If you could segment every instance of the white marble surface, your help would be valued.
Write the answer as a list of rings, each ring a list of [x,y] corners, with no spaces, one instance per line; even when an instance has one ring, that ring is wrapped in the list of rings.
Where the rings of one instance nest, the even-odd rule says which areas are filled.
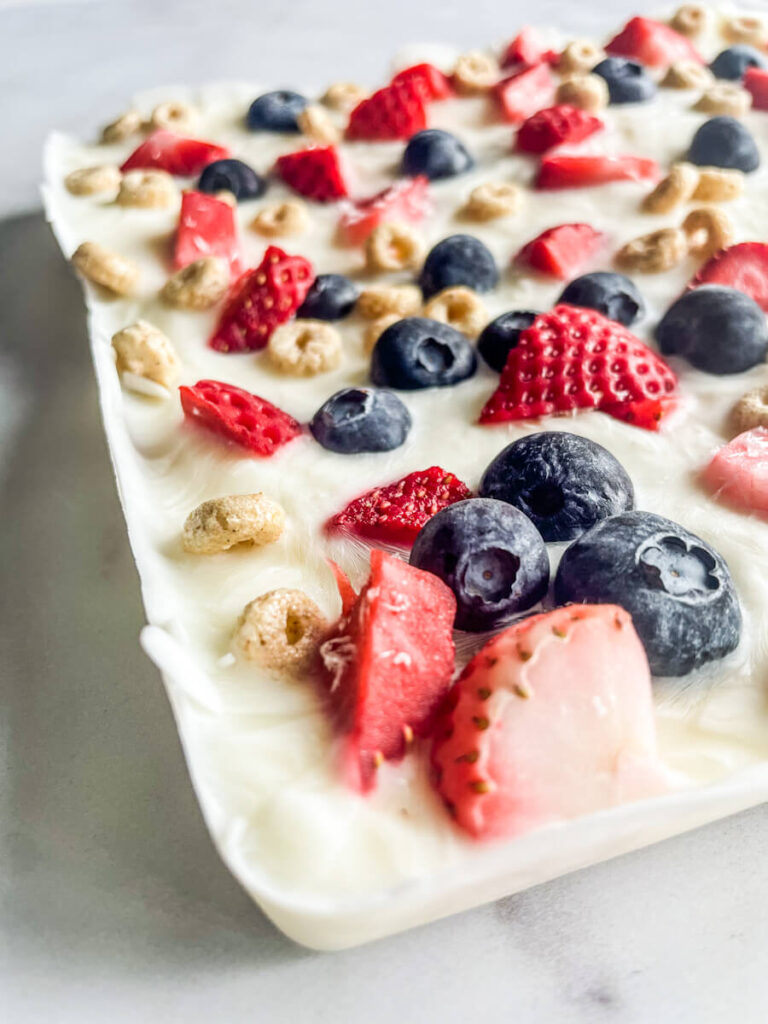
[[[624,1024],[762,1024],[768,1017],[768,867],[768,808],[763,807],[678,839],[562,879],[488,907],[347,953],[322,956],[299,949],[276,933],[223,868],[210,844],[195,804],[160,680],[135,643],[143,614],[99,424],[78,287],[58,256],[40,213],[36,191],[41,141],[51,127],[95,126],[121,108],[133,88],[187,79],[254,77],[287,84],[345,77],[373,81],[397,44],[415,39],[458,40],[468,46],[509,34],[527,16],[523,2],[449,1],[415,8],[404,0],[368,6],[351,0],[250,0],[92,1],[0,4],[0,440],[2,698],[0,716],[4,771],[0,778],[0,1018],[8,1024],[90,1022],[359,1022],[620,1022]],[[542,21],[563,9],[575,30],[586,21],[582,7],[541,0],[534,8]],[[588,17],[597,22],[602,11],[630,10],[628,0],[602,0]]]

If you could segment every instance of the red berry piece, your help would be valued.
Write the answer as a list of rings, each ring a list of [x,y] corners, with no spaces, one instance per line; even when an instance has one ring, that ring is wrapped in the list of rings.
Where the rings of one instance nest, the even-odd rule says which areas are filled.
[[[315,277],[311,264],[302,257],[289,255],[277,247],[269,246],[259,267],[245,272],[234,284],[213,335],[209,341],[210,347],[220,352],[239,352],[261,349],[266,345],[274,329],[292,317],[303,302]]]
[[[388,140],[407,139],[426,128],[426,116],[423,86],[413,81],[391,83],[360,102],[351,112],[346,134],[348,140]]]
[[[448,77],[436,67],[429,63],[422,63],[407,68],[397,73],[393,78],[391,84],[407,84],[414,85],[420,92],[425,102],[439,101],[454,96],[454,91]]]
[[[743,81],[743,87],[752,95],[752,105],[754,109],[764,111],[768,110],[768,69],[756,67],[748,67],[745,73]]]
[[[233,208],[229,204],[202,192],[188,191],[183,193],[174,249],[174,267],[180,269],[200,258],[211,256],[223,258],[229,263],[233,276],[238,276],[242,270],[239,245]]]
[[[625,26],[605,47],[606,52],[612,55],[630,58],[650,67],[667,67],[678,60],[694,60],[704,63],[702,58],[689,39],[663,23],[644,17],[633,17]]]
[[[179,388],[182,407],[187,418],[259,456],[271,456],[280,447],[300,434],[302,430],[301,425],[289,415],[262,398],[232,385],[212,380],[202,380],[192,387],[183,386]]]
[[[302,196],[318,202],[331,202],[349,195],[340,164],[338,152],[332,145],[327,147],[313,147],[279,157],[275,165],[276,172],[289,187]]]
[[[706,486],[723,502],[739,510],[768,517],[768,430],[764,427],[757,427],[741,434],[718,450],[704,470],[703,477]]]
[[[518,65],[529,67],[542,63],[555,64],[559,58],[559,54],[544,43],[540,31],[530,26],[526,26],[520,32],[508,45],[502,58],[501,64],[502,68]]]
[[[562,154],[554,153],[543,157],[534,186],[539,189],[562,189],[594,186],[619,181],[633,181],[656,180],[661,176],[658,164],[652,159],[629,156],[621,156]]]
[[[501,109],[504,120],[514,123],[520,123],[537,111],[551,104],[554,94],[555,82],[548,64],[542,63],[522,70],[503,80],[494,87],[494,92]]]
[[[211,162],[229,157],[230,153],[227,148],[210,142],[183,137],[166,130],[157,130],[147,137],[119,168],[124,172],[136,169],[160,169],[177,176],[188,176],[197,174]]]
[[[517,255],[514,262],[550,276],[563,280],[573,278],[590,260],[598,251],[603,241],[603,235],[587,224],[577,223],[557,226],[545,231],[524,246]]]
[[[604,127],[603,122],[580,108],[564,104],[543,109],[534,114],[523,123],[517,133],[516,145],[518,150],[529,153],[539,154],[563,143],[575,143],[580,142]]]
[[[714,255],[699,271],[688,286],[693,288],[706,284],[722,285],[736,289],[749,295],[768,314],[768,243],[754,242],[744,242],[729,247]]]
[[[338,229],[339,239],[343,244],[362,245],[374,229],[379,225],[386,222],[399,222],[418,223],[428,215],[432,208],[428,179],[424,174],[413,178],[402,178],[387,189],[367,199],[347,204],[340,217]]]

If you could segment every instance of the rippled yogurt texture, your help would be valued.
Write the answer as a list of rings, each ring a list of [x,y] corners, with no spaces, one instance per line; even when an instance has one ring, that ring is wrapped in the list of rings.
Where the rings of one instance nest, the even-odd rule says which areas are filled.
[[[243,879],[309,898],[367,894],[398,882],[469,865],[479,848],[456,830],[427,783],[423,749],[398,766],[384,766],[376,793],[364,799],[346,790],[336,773],[334,739],[312,684],[267,676],[251,664],[237,664],[228,653],[233,626],[245,602],[277,586],[302,587],[334,618],[340,606],[325,558],[334,556],[358,584],[366,577],[367,549],[352,541],[325,541],[322,522],[362,491],[437,463],[475,488],[487,463],[511,440],[539,429],[568,429],[602,443],[620,459],[634,480],[638,506],[676,520],[714,545],[728,561],[743,605],[745,625],[742,645],[731,657],[687,678],[655,684],[656,716],[662,757],[680,787],[694,787],[768,760],[768,524],[718,504],[698,483],[698,472],[727,437],[726,416],[743,391],[768,382],[766,366],[732,377],[709,376],[678,364],[684,406],[656,435],[596,413],[490,427],[477,425],[478,413],[498,380],[486,367],[458,387],[403,394],[414,424],[406,445],[391,453],[351,456],[333,454],[304,435],[268,459],[251,458],[184,422],[176,393],[159,400],[121,390],[110,361],[112,332],[143,316],[169,334],[183,362],[182,384],[214,377],[260,394],[305,422],[336,389],[369,381],[361,318],[340,322],[345,357],[339,370],[310,379],[293,379],[274,370],[265,354],[220,355],[205,345],[218,313],[170,311],[156,297],[169,273],[168,253],[179,210],[125,209],[103,198],[72,198],[61,185],[66,172],[95,163],[122,162],[138,141],[98,146],[55,135],[47,146],[46,206],[67,257],[82,240],[95,240],[139,262],[143,273],[137,299],[108,301],[87,286],[90,322],[105,414],[150,621],[171,633],[188,657],[186,670],[176,669],[174,701],[190,765],[216,838]],[[501,283],[485,300],[491,317],[513,308],[546,310],[556,301],[563,284],[510,269],[510,259],[526,241],[555,224],[584,220],[606,234],[605,252],[589,269],[609,268],[614,250],[637,235],[677,222],[683,215],[652,216],[639,212],[648,184],[624,183],[556,192],[526,191],[521,213],[487,224],[465,224],[456,214],[472,187],[487,180],[530,184],[537,161],[510,152],[515,129],[490,117],[486,99],[452,99],[430,106],[429,123],[456,132],[476,157],[476,169],[462,177],[432,184],[435,211],[421,229],[428,245],[454,232],[471,230],[491,248],[501,269]],[[183,553],[179,536],[186,514],[205,498],[261,490],[284,504],[289,525],[280,541],[266,548],[196,558]],[[697,93],[664,89],[653,104],[610,108],[602,114],[607,129],[588,143],[593,151],[650,156],[665,166],[681,158],[704,115],[691,110]],[[162,99],[191,101],[201,114],[195,134],[224,144],[259,171],[267,172],[279,154],[301,148],[302,137],[246,132],[242,120],[250,101],[265,89],[252,83],[173,89],[137,98],[143,114]],[[362,251],[333,244],[338,207],[311,204],[311,227],[305,235],[277,242],[311,260],[317,272],[342,272],[365,284]],[[768,230],[768,113],[752,112],[745,119],[761,150],[763,166],[748,178],[745,196],[725,205],[738,241],[764,239]],[[404,143],[343,144],[352,195],[366,197],[394,181]],[[648,340],[658,319],[698,267],[691,259],[668,273],[635,277],[649,308],[636,333]],[[290,195],[274,180],[263,199],[240,203],[237,213],[246,265],[257,264],[267,242],[248,227],[258,209]],[[708,59],[727,44],[714,37],[700,44]],[[449,67],[456,55],[440,50],[425,55]],[[408,275],[379,276],[375,282],[409,280]]]

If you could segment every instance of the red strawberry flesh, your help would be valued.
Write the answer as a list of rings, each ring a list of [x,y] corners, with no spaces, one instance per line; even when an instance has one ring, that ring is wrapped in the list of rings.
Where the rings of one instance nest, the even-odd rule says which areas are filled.
[[[504,119],[512,123],[522,122],[537,111],[550,104],[554,95],[554,79],[547,63],[540,63],[516,73],[498,83],[493,89]]]
[[[560,144],[580,142],[604,127],[602,120],[579,108],[566,104],[562,104],[542,109],[529,117],[521,126],[517,133],[516,146],[520,151],[537,154],[542,153]]]
[[[529,267],[541,273],[565,280],[571,278],[590,261],[602,245],[603,235],[596,231],[588,224],[577,223],[561,225],[548,229],[525,245],[515,258],[514,262],[520,265]]]
[[[768,69],[755,67],[748,67],[745,73],[743,81],[743,87],[749,92],[752,97],[752,105],[754,109],[763,111],[768,110]]]
[[[655,20],[643,17],[633,17],[625,26],[605,47],[606,53],[633,59],[651,67],[667,67],[674,62],[684,60],[692,60],[703,63],[702,58],[689,39],[677,32],[669,26]]]
[[[403,178],[387,189],[367,199],[348,204],[340,216],[338,232],[340,241],[345,244],[356,245],[363,244],[374,229],[382,223],[397,222],[418,223],[431,211],[432,205],[430,198],[428,178],[422,174],[413,178]]]
[[[338,152],[334,146],[309,148],[279,157],[276,162],[275,169],[279,177],[297,193],[309,199],[319,202],[330,202],[346,197],[348,190],[340,165]]]
[[[124,172],[136,169],[160,169],[176,176],[188,176],[196,174],[213,161],[226,158],[230,155],[228,149],[217,144],[195,139],[183,137],[166,130],[157,130],[147,137],[119,168]]]
[[[414,134],[426,128],[426,116],[423,86],[413,81],[401,81],[390,84],[359,103],[351,112],[346,134],[348,140],[366,140],[370,141],[408,139]]]
[[[200,258],[211,256],[227,260],[233,276],[238,276],[242,269],[234,212],[230,205],[208,194],[195,191],[183,192],[174,250],[174,267],[180,269]]]
[[[727,286],[741,291],[753,298],[764,311],[768,314],[768,243],[756,242],[744,242],[729,247],[715,254],[699,271],[688,286],[692,288],[707,284]]]
[[[436,67],[429,63],[421,63],[402,70],[393,77],[391,84],[404,84],[414,85],[421,93],[425,102],[439,101],[454,96],[454,91],[448,77]]]
[[[717,451],[703,472],[703,480],[708,489],[726,504],[741,511],[755,513],[764,517],[768,516],[768,428],[756,427],[741,434]]]
[[[618,156],[567,154],[552,153],[542,159],[534,187],[541,189],[560,189],[595,186],[618,181],[634,181],[655,180],[660,177],[659,165],[652,159],[629,156]]]
[[[235,386],[212,380],[201,380],[191,387],[183,386],[179,388],[182,407],[187,418],[232,442],[260,456],[270,456],[280,447],[300,434],[302,429],[300,424],[289,415],[262,398]]]
[[[516,65],[523,65],[529,67],[544,62],[555,65],[559,56],[557,52],[546,45],[543,40],[541,34],[536,28],[526,25],[508,45],[501,60],[501,67],[505,68]]]

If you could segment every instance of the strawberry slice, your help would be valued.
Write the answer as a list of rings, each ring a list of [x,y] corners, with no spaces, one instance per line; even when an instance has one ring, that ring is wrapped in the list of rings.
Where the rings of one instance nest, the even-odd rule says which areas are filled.
[[[550,48],[544,43],[540,30],[526,25],[508,45],[501,60],[501,67],[505,68],[516,65],[522,65],[530,67],[540,63],[556,64],[559,58],[558,52]]]
[[[668,787],[657,751],[650,673],[645,651],[627,612],[615,605],[575,605],[527,618],[511,626],[484,646],[467,666],[451,691],[437,726],[432,752],[433,782],[458,826],[477,839],[515,836],[550,823],[662,793]]]
[[[420,63],[398,72],[392,79],[391,84],[409,84],[415,86],[427,103],[452,97],[454,92],[449,78],[435,66],[429,63]]]
[[[665,362],[626,328],[595,311],[558,304],[553,311],[539,315],[530,327],[521,332],[517,344],[509,353],[498,387],[481,412],[480,423],[491,423],[522,420],[586,409],[598,409],[629,424],[649,430],[658,430],[661,419],[675,407],[677,383],[675,375]]]
[[[565,280],[572,278],[598,251],[603,241],[603,235],[585,223],[560,225],[546,230],[523,247],[514,259],[514,263],[531,268],[541,273]]]
[[[233,276],[239,276],[242,268],[234,211],[230,205],[208,194],[195,191],[188,191],[183,193],[174,249],[174,267],[180,269],[200,258],[210,256],[223,258],[229,263]]]
[[[623,155],[619,156],[564,154],[554,153],[543,157],[535,183],[535,187],[542,190],[586,187],[621,181],[633,181],[654,180],[660,177],[659,165],[653,159]]]
[[[345,136],[350,140],[389,140],[408,139],[414,134],[426,128],[426,113],[423,86],[411,80],[392,83],[362,101],[352,110]]]
[[[530,68],[526,68],[499,82],[494,88],[494,94],[500,106],[503,118],[507,121],[517,123],[523,121],[537,111],[550,104],[554,95],[555,82],[548,64],[540,63]]]
[[[717,451],[703,472],[703,482],[720,500],[736,509],[768,516],[768,428],[757,427],[741,434]]]
[[[575,143],[580,142],[604,127],[602,120],[579,108],[566,104],[561,104],[540,110],[527,119],[518,130],[516,142],[518,150],[529,153],[539,154],[563,143]]]
[[[752,107],[757,110],[768,111],[768,69],[756,67],[748,67],[743,78],[743,87],[749,92],[752,97]]]
[[[458,501],[471,497],[471,492],[460,479],[435,465],[426,470],[413,472],[395,483],[376,488],[356,499],[328,521],[326,528],[332,531],[350,532],[371,541],[410,547],[423,524],[440,510]]]
[[[402,222],[417,223],[421,221],[431,212],[432,206],[429,187],[429,179],[424,175],[419,175],[413,178],[403,178],[388,188],[370,198],[346,205],[339,219],[338,232],[339,239],[343,244],[362,245],[375,228],[385,222]]]
[[[754,242],[746,242],[733,245],[715,254],[698,272],[690,283],[688,288],[694,288],[704,284],[717,284],[740,290],[753,298],[764,311],[768,314],[768,243]]]
[[[336,723],[343,736],[342,766],[348,785],[363,793],[376,785],[376,768],[385,760],[401,760],[412,737],[429,735],[439,706],[450,684],[454,665],[453,622],[456,606],[452,592],[437,578],[379,550],[372,551],[370,577],[350,611],[337,624],[332,635],[321,647],[331,706]]]
[[[125,161],[121,166],[121,171],[125,172],[136,169],[160,169],[177,176],[188,176],[197,174],[211,162],[229,157],[230,153],[227,148],[210,142],[183,137],[169,131],[160,129],[150,134]]]
[[[341,169],[338,152],[334,146],[313,147],[278,157],[275,166],[276,174],[298,194],[318,202],[330,202],[348,196],[348,189]]]
[[[301,433],[301,425],[290,416],[266,400],[237,387],[214,380],[201,380],[191,387],[183,386],[179,388],[182,407],[186,418],[202,425],[211,431],[260,456],[270,456],[280,447]]]
[[[606,52],[612,55],[630,58],[648,66],[665,68],[676,61],[685,60],[693,60],[703,63],[703,59],[689,39],[665,24],[645,17],[632,17],[625,26],[605,47]]]

